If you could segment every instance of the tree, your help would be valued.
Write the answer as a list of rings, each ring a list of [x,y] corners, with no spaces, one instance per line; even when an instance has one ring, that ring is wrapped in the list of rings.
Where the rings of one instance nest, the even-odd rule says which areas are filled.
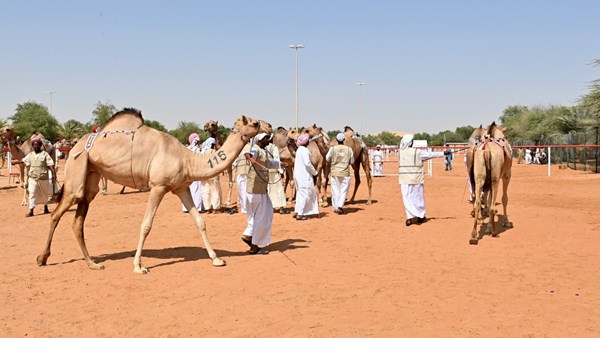
[[[176,129],[169,131],[169,135],[170,134],[178,139],[183,144],[188,144],[188,138],[191,133],[198,133],[199,135],[204,133],[201,127],[195,122],[180,121]]]
[[[597,79],[591,82],[590,88],[590,92],[582,97],[580,100],[580,104],[585,107],[590,109],[593,117],[593,127],[600,127],[600,79]],[[593,65],[600,68],[600,59],[593,60]]]
[[[93,117],[93,124],[98,126],[101,128],[116,112],[116,107],[109,103],[102,103],[98,101],[95,108],[92,113]]]
[[[168,132],[164,125],[159,122],[155,120],[144,120],[144,123],[145,125],[160,131],[164,132]]]
[[[378,144],[387,145],[398,145],[400,141],[400,137],[393,133],[385,131],[384,131],[380,133],[379,132],[378,137],[380,141]]]
[[[58,138],[58,128],[59,124],[55,117],[49,114],[47,107],[41,104],[31,101],[22,104],[18,104],[14,114],[8,118],[13,121],[13,127],[16,135],[20,136],[24,139],[28,139],[34,131],[40,131],[45,137],[45,138],[53,142]]]
[[[71,140],[80,138],[90,130],[84,126],[86,125],[76,120],[72,119],[67,121],[58,127],[58,136],[62,139]]]

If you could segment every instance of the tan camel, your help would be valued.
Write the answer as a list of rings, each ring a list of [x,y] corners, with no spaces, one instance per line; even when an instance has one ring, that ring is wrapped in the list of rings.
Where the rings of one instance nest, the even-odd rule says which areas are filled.
[[[29,139],[19,146],[16,145],[16,140],[13,127],[11,126],[5,126],[0,131],[0,137],[4,143],[8,144],[11,153],[12,159],[20,161],[28,154],[34,150],[31,144],[31,140],[36,136],[44,137],[39,133],[35,134]],[[21,205],[25,207],[28,203],[28,198],[27,181],[25,175],[26,166],[22,163],[18,163],[17,166],[19,170],[19,181],[24,191],[24,193]],[[43,139],[43,148],[51,157],[55,162],[55,168],[56,166],[56,156],[55,149],[49,141]]]
[[[273,137],[273,143],[278,149],[281,163],[282,162],[288,165],[283,167],[285,171],[284,190],[284,194],[287,190],[288,184],[290,187],[292,192],[289,200],[286,193],[286,201],[292,201],[295,195],[295,190],[294,192],[295,184],[293,178],[294,165],[295,159],[295,152],[293,155],[288,145],[288,141],[290,140],[287,135],[288,130],[283,127],[278,127],[276,132]]]
[[[314,140],[311,139],[307,147],[310,153],[311,162],[317,172],[315,185],[318,191],[319,206],[326,207],[328,204],[326,197],[324,185],[326,181],[324,178],[327,165],[327,161],[325,161],[325,154],[321,154],[321,150]],[[299,132],[294,129],[288,130],[288,137],[292,142],[288,143],[292,153],[295,153],[297,148],[296,141],[299,135],[303,133],[308,133],[307,128],[302,128]]]
[[[474,202],[475,180],[473,171],[473,167],[474,153],[478,145],[482,142],[487,130],[481,125],[473,131],[469,139],[466,151],[467,153],[466,160],[467,172],[469,176],[469,180],[468,182],[471,186],[470,190],[472,193],[469,200]],[[470,216],[474,217],[474,212],[472,212]]]
[[[497,224],[495,220],[496,213],[496,207],[495,202],[499,187],[499,181],[502,180],[503,192],[502,200],[504,216],[504,221],[503,225],[506,227],[512,227],[512,223],[508,222],[507,210],[508,198],[507,192],[511,176],[512,158],[512,149],[502,130],[493,122],[488,129],[482,142],[478,145],[474,155],[473,168],[475,180],[475,202],[473,208],[475,216],[474,223],[469,243],[474,245],[478,244],[477,227],[479,221],[484,221],[485,217],[481,214],[482,196],[483,189],[489,189],[487,196],[487,203],[489,210],[489,220],[491,224],[491,233],[494,238],[498,235]]]
[[[360,176],[360,167],[362,166],[367,181],[368,193],[367,205],[372,205],[372,197],[371,193],[372,189],[372,181],[370,163],[368,152],[368,149],[361,139],[356,134],[350,126],[346,126],[344,130],[345,139],[344,141],[344,145],[349,146],[353,151],[355,160],[352,166],[354,174],[354,188],[352,196],[348,203],[354,203],[357,190],[361,183]],[[335,144],[336,140],[332,140],[332,145]]]
[[[174,137],[144,125],[141,113],[135,109],[127,108],[112,116],[95,139],[85,136],[73,148],[65,166],[65,181],[59,193],[60,201],[52,214],[48,238],[43,253],[36,258],[39,266],[45,265],[51,253],[50,248],[54,232],[62,216],[72,205],[78,204],[72,227],[89,269],[103,269],[104,266],[93,261],[88,252],[84,237],[84,224],[90,204],[98,192],[100,175],[116,183],[137,189],[150,189],[148,204],[140,229],[140,235],[133,263],[135,273],[145,273],[149,270],[142,265],[141,258],[143,245],[152,227],[155,214],[164,196],[170,191],[178,196],[198,227],[205,247],[214,266],[225,266],[225,262],[217,257],[209,241],[205,223],[194,205],[189,188],[190,182],[208,179],[217,175],[229,167],[251,137],[259,132],[259,121],[243,116],[237,119],[226,141],[218,152],[208,155],[200,154],[190,151]]]
[[[320,204],[323,208],[328,206],[327,191],[331,166],[330,162],[326,161],[326,156],[330,147],[330,140],[328,134],[320,127],[318,127],[314,124],[305,129],[308,134],[309,134],[311,142],[316,145],[322,158],[322,170],[319,172],[317,182],[317,187],[319,191],[320,200]]]

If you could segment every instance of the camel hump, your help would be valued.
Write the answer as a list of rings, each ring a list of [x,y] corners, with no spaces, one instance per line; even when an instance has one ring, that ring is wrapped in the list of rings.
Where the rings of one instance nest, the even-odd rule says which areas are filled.
[[[140,127],[144,124],[144,120],[140,110],[132,108],[124,108],[124,109],[114,114],[107,122],[102,128],[102,131],[121,129],[129,127],[131,129],[136,129]]]

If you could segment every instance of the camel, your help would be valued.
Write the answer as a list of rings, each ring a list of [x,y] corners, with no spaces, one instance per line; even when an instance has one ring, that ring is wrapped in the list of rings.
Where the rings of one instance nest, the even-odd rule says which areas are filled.
[[[31,139],[28,139],[19,146],[16,145],[16,140],[13,127],[11,126],[5,126],[0,131],[0,137],[4,143],[7,143],[13,160],[21,161],[26,155],[33,151],[33,148],[31,144]],[[25,174],[26,166],[22,163],[18,164],[20,184],[24,191],[23,200],[22,198],[21,206],[26,206],[28,203],[28,197],[27,182],[25,178]],[[55,149],[50,142],[45,139],[42,139],[43,148],[51,157],[55,162],[55,168],[56,166],[56,156]],[[37,135],[44,136],[38,133]]]
[[[370,163],[368,152],[368,149],[361,139],[356,134],[350,126],[346,126],[344,130],[345,138],[344,145],[349,146],[353,151],[355,160],[352,166],[354,174],[354,188],[352,196],[348,203],[354,203],[357,190],[361,183],[359,170],[362,165],[367,180],[368,194],[367,205],[372,205],[372,197],[371,193],[372,189],[372,181]],[[336,140],[332,140],[331,143],[333,145]]]
[[[482,142],[487,130],[481,125],[473,131],[469,139],[466,151],[467,151],[466,162],[467,170],[469,177],[469,184],[471,185],[471,189],[472,193],[470,197],[470,202],[475,200],[474,194],[475,190],[475,180],[473,170],[473,164],[474,154],[478,145]],[[474,217],[474,213],[472,212],[471,216]]]
[[[494,238],[498,235],[497,224],[495,220],[496,213],[496,207],[495,202],[499,187],[499,181],[502,180],[503,194],[502,201],[504,216],[504,227],[512,227],[512,223],[508,222],[507,210],[508,198],[507,192],[511,176],[512,158],[512,149],[501,128],[493,122],[489,127],[481,143],[477,146],[477,150],[474,152],[473,167],[475,182],[475,202],[473,208],[475,219],[469,243],[473,245],[478,244],[477,227],[479,221],[484,221],[485,217],[481,214],[482,196],[482,191],[488,189],[487,200],[486,204],[489,206],[489,220],[491,224],[491,233]]]
[[[318,191],[319,206],[326,207],[328,204],[325,191],[325,185],[329,178],[325,178],[329,173],[326,168],[329,166],[325,160],[326,151],[324,154],[315,141],[311,139],[307,147],[310,153],[311,162],[317,171],[316,180],[315,184]],[[297,148],[296,141],[298,137],[301,133],[308,133],[307,128],[302,128],[299,132],[294,129],[288,130],[288,138],[294,142],[287,143],[291,149],[291,152],[295,154]]]
[[[326,156],[330,148],[330,140],[328,134],[320,127],[318,127],[314,124],[305,129],[311,138],[311,142],[312,142],[317,146],[319,153],[322,158],[323,164],[322,170],[319,172],[319,176],[317,180],[320,198],[321,206],[326,207],[328,206],[327,195],[327,189],[329,182],[329,177],[331,169],[331,165],[330,162],[326,161]]]
[[[279,126],[277,130],[273,137],[273,143],[277,147],[279,151],[280,161],[288,165],[283,167],[285,171],[284,192],[286,191],[289,184],[292,191],[291,197],[288,199],[286,196],[286,201],[290,201],[294,198],[295,194],[294,190],[295,184],[293,178],[293,174],[295,158],[295,152],[293,155],[288,145],[288,141],[290,140],[287,136],[288,132],[286,128]]]
[[[100,175],[116,183],[137,189],[150,189],[149,198],[145,214],[140,227],[140,235],[133,263],[135,273],[148,273],[148,269],[142,265],[141,256],[144,243],[152,227],[154,218],[159,205],[166,194],[171,192],[179,197],[197,226],[213,266],[225,266],[226,262],[217,257],[209,241],[205,223],[194,205],[189,188],[190,182],[208,179],[217,175],[229,167],[249,140],[260,131],[260,124],[257,120],[244,116],[238,117],[227,140],[216,154],[204,155],[190,151],[174,137],[144,125],[144,120],[140,112],[132,108],[126,108],[112,116],[103,128],[101,132],[84,136],[73,148],[65,166],[65,181],[59,192],[59,203],[52,213],[49,234],[44,250],[37,258],[37,265],[45,266],[51,253],[50,249],[53,235],[61,218],[73,204],[78,204],[72,227],[88,267],[95,270],[104,269],[103,265],[94,262],[89,255],[84,238],[84,224],[90,204],[99,191]]]

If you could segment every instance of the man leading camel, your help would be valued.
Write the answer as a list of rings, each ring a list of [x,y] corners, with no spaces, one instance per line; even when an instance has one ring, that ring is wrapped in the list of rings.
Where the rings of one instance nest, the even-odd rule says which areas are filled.
[[[410,134],[405,134],[400,143],[400,150],[398,155],[399,167],[399,181],[401,188],[402,197],[405,208],[407,219],[405,225],[409,226],[415,223],[420,224],[426,221],[426,213],[424,195],[424,184],[423,161],[444,156],[446,152],[434,152],[418,149],[412,147],[414,135]]]
[[[52,184],[54,187],[56,180],[56,173],[54,167],[54,162],[51,156],[46,151],[42,150],[42,140],[38,138],[32,139],[32,146],[34,150],[22,159],[22,161],[28,169],[28,176],[27,180],[28,184],[29,202],[29,211],[26,215],[26,217],[30,217],[34,215],[34,209],[37,204],[44,204],[44,214],[50,213],[48,206],[48,197],[51,193],[51,189],[49,173],[50,171],[52,179]]]

